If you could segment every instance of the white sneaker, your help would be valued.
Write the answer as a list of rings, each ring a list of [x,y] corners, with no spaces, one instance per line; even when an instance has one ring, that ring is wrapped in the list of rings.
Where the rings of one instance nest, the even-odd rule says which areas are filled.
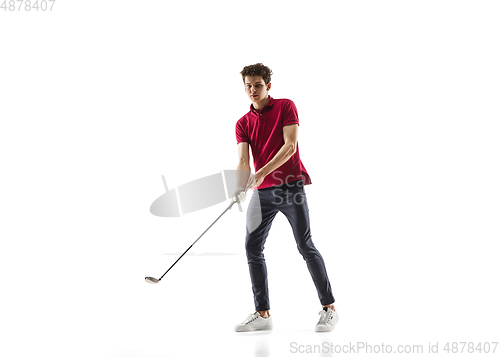
[[[272,330],[272,317],[270,316],[267,318],[262,318],[257,310],[255,313],[251,314],[240,324],[235,327],[235,331],[238,332],[256,331],[261,330]]]
[[[320,319],[315,328],[316,333],[317,332],[329,332],[333,330],[339,319],[337,312],[328,307],[326,311],[324,310],[319,311]]]

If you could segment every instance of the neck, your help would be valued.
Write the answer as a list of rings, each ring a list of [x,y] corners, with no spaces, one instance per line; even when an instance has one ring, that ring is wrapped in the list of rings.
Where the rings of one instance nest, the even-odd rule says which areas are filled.
[[[264,106],[268,104],[269,100],[270,100],[269,95],[267,97],[258,102],[253,103],[253,108],[254,106],[255,110],[259,110],[263,108]]]

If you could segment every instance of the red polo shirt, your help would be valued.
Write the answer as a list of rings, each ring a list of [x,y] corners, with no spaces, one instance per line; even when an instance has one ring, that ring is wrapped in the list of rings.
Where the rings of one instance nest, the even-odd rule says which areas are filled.
[[[236,135],[237,143],[246,142],[251,146],[255,170],[256,172],[271,161],[284,144],[283,127],[292,124],[299,124],[297,110],[293,101],[286,99],[274,99],[270,97],[269,102],[259,111],[255,110],[252,104],[248,113],[237,121],[236,126]],[[297,180],[302,179],[305,185],[312,183],[310,178],[300,158],[299,151],[299,147],[297,142],[297,150],[288,161],[266,176],[263,182],[258,189],[282,185]]]

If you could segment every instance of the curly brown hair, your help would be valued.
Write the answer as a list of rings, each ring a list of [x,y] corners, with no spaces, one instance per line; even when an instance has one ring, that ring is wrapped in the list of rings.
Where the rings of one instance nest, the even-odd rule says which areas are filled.
[[[246,76],[261,76],[263,79],[266,85],[271,81],[272,70],[268,67],[264,65],[261,63],[257,63],[257,64],[246,66],[243,69],[240,73],[242,76],[243,81],[244,81]]]

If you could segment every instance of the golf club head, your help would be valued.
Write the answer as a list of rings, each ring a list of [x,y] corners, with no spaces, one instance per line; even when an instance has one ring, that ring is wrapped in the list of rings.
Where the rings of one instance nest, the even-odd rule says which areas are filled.
[[[146,276],[145,281],[151,284],[155,284],[159,283],[160,280],[157,279],[152,277],[147,277]]]

